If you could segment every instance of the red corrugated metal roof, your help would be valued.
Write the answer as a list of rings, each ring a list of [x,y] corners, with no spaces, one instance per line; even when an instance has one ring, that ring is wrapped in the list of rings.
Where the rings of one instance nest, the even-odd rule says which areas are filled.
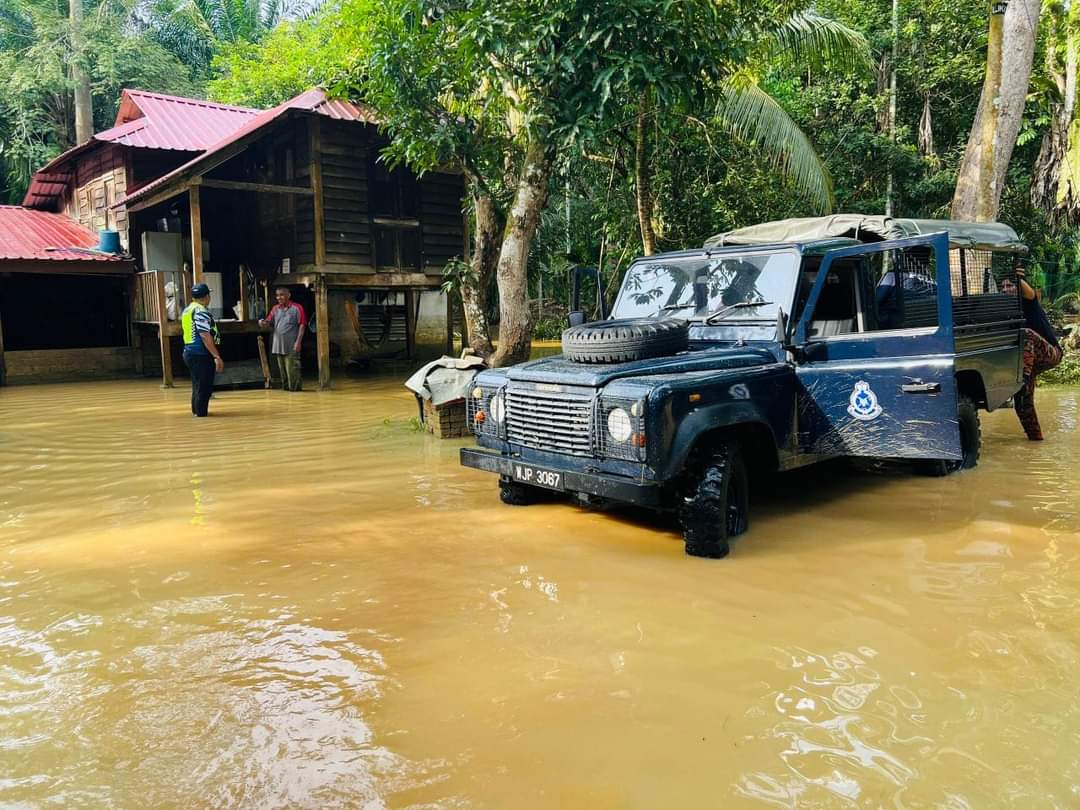
[[[164,186],[181,175],[190,176],[212,168],[216,156],[226,148],[252,135],[291,111],[313,112],[337,120],[344,120],[377,125],[378,120],[374,112],[365,106],[346,101],[329,99],[321,88],[313,88],[275,107],[258,114],[232,133],[215,144],[203,154],[156,180],[142,187],[125,198],[117,206],[133,202]]]
[[[157,149],[198,153],[206,150],[259,114],[259,110],[136,90],[124,89],[114,127],[96,134],[88,141],[61,154],[36,172],[23,201],[24,206],[39,208],[54,208],[67,185],[66,173],[58,170],[72,158],[100,143],[111,143],[139,148]]]
[[[34,210],[16,206],[0,205],[0,260],[37,261],[93,261],[116,262],[131,261],[112,254],[100,253],[89,250],[97,247],[98,239],[92,232],[63,215]]]
[[[202,153],[173,172],[144,186],[127,198],[124,202],[138,198],[233,143],[265,126],[290,110],[314,112],[332,119],[377,124],[377,117],[369,108],[347,101],[329,99],[323,89],[313,88],[273,108],[264,111],[137,90],[123,90],[115,126],[97,134],[91,140],[64,153],[36,172],[23,201],[24,206],[43,209],[56,208],[71,175],[63,170],[70,159],[100,143],[113,143],[130,147]]]
[[[258,110],[135,90],[124,90],[115,126],[94,136],[96,140],[143,148],[189,151],[204,151],[259,114]]]

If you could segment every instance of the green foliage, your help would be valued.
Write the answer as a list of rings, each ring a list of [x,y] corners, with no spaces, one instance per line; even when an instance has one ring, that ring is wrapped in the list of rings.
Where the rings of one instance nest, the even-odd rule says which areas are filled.
[[[534,327],[534,338],[538,340],[560,340],[563,331],[567,328],[567,322],[565,316],[553,315],[549,315],[537,321]]]
[[[655,95],[658,108],[701,105],[710,85],[731,76],[738,65],[748,62],[765,33],[776,29],[794,11],[794,4],[703,0],[637,0],[600,2],[584,6],[574,0],[527,4],[513,0],[468,0],[438,5],[427,0],[393,0],[382,9],[370,58],[356,68],[350,88],[382,112],[394,141],[389,155],[423,171],[448,161],[459,162],[495,185],[504,179],[507,150],[534,139],[565,161],[596,144],[646,89]]]
[[[831,207],[833,196],[832,181],[824,162],[815,149],[809,138],[776,100],[757,84],[731,82],[720,88],[720,99],[717,109],[717,121],[741,140],[755,144],[766,152],[775,156],[795,185],[804,190],[819,210],[828,211]]]
[[[346,19],[364,21],[371,4],[368,0],[346,0],[342,7],[332,7],[305,20],[281,23],[258,43],[244,40],[222,45],[219,55],[213,59],[214,77],[207,86],[210,97],[221,102],[264,108],[276,105],[314,86],[331,83],[363,53],[365,46],[365,31],[362,25],[346,24]]]
[[[1080,351],[1066,352],[1061,363],[1054,368],[1038,376],[1038,384],[1055,385],[1080,385]]]
[[[321,0],[148,0],[139,6],[138,23],[141,29],[201,76],[208,76],[214,57],[230,46],[260,41],[282,21],[306,18],[318,8]]]
[[[76,59],[84,63],[91,79],[96,129],[111,127],[122,87],[139,87],[190,96],[199,90],[188,69],[158,44],[132,27],[128,8],[121,4],[104,2],[88,8],[82,31],[83,49],[75,53],[65,6],[36,0],[16,0],[5,6],[0,18],[0,199],[20,202],[32,172],[74,143],[71,62]]]

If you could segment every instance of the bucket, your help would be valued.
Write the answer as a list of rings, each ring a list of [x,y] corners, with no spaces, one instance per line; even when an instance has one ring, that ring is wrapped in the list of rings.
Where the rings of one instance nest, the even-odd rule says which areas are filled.
[[[121,252],[121,245],[118,231],[112,230],[101,230],[99,233],[99,243],[98,250],[104,252],[118,254]]]

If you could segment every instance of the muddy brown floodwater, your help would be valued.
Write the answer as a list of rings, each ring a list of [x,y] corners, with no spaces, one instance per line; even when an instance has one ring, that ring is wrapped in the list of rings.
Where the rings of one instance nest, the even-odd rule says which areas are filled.
[[[977,470],[940,480],[826,467],[790,477],[755,505],[752,531],[724,562],[686,558],[677,532],[637,514],[589,511],[561,504],[515,509],[499,505],[493,478],[457,466],[458,442],[439,442],[409,429],[415,407],[398,376],[340,383],[332,393],[226,392],[214,398],[211,420],[192,421],[183,387],[167,392],[145,381],[0,389],[0,806],[20,808],[689,808],[694,807],[953,808],[1080,806],[1080,390],[1039,391],[1047,442],[1027,443],[1011,412],[984,416],[984,457]]]

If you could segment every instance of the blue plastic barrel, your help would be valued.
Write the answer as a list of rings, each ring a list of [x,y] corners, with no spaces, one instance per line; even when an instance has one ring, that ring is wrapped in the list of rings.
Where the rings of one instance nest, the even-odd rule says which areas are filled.
[[[99,245],[98,250],[109,253],[118,254],[121,252],[121,246],[119,234],[116,230],[101,230],[99,233]]]

